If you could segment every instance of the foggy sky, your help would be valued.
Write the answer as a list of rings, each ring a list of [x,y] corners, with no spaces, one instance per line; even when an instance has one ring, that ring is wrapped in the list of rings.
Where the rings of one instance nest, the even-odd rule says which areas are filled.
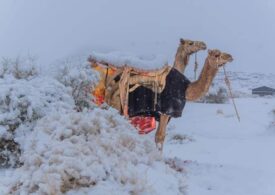
[[[205,41],[210,49],[217,48],[233,55],[235,61],[227,66],[229,70],[251,72],[275,73],[275,62],[273,45],[275,41],[275,3],[271,0],[232,0],[228,1],[222,0],[140,0],[136,1],[130,0],[29,0],[0,0],[0,57],[12,57],[28,55],[34,55],[38,57],[40,63],[46,65],[60,58],[86,50],[107,51],[117,50],[139,54],[156,54],[165,55],[171,64],[180,38],[186,38]],[[206,52],[199,54],[201,58],[205,58]]]

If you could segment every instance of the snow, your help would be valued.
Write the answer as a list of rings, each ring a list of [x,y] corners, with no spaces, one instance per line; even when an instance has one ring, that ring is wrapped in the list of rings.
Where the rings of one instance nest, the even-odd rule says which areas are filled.
[[[4,168],[0,169],[0,194],[5,194],[9,192],[21,194],[104,194],[144,194],[227,195],[274,195],[275,169],[274,170],[275,159],[272,150],[275,146],[275,128],[274,124],[275,116],[275,97],[250,97],[247,92],[235,99],[241,118],[240,123],[236,118],[232,103],[220,104],[187,103],[182,118],[172,119],[168,126],[166,140],[162,155],[157,151],[154,142],[154,133],[147,135],[139,135],[126,119],[118,114],[116,110],[107,107],[99,108],[85,102],[92,102],[92,97],[88,94],[82,93],[83,89],[92,89],[97,82],[98,76],[95,72],[91,71],[88,65],[81,60],[76,62],[71,59],[66,62],[47,71],[35,71],[35,75],[28,70],[34,70],[31,64],[15,69],[11,65],[8,69],[4,67],[0,76],[0,138],[13,139],[20,145],[21,153],[20,161],[25,163],[19,168]],[[112,54],[114,62],[127,60],[140,65],[159,61],[153,57],[146,59],[136,57],[137,61],[127,54],[125,59],[118,54]],[[236,84],[237,79],[233,79],[233,88],[236,94],[249,84],[240,85]],[[9,125],[19,123],[14,132],[10,132]],[[216,86],[223,86],[219,79],[215,79],[214,92]],[[14,164],[17,159],[10,155],[10,164]]]
[[[230,74],[234,91],[237,95],[236,102],[241,118],[240,123],[236,118],[232,103],[220,104],[187,103],[182,118],[172,119],[168,126],[167,135],[163,153],[158,152],[154,144],[154,133],[145,136],[139,135],[126,119],[119,115],[116,110],[107,107],[97,108],[92,102],[91,94],[86,93],[94,87],[98,79],[96,72],[92,71],[83,58],[75,59],[70,58],[50,68],[34,66],[33,61],[4,61],[0,67],[0,137],[7,139],[13,139],[20,145],[21,153],[20,161],[25,163],[19,168],[0,169],[0,194],[14,193],[23,194],[127,194],[142,194],[229,195],[274,195],[275,191],[275,160],[272,150],[275,146],[275,128],[274,124],[275,116],[275,97],[251,97],[248,89],[244,94],[238,95],[253,79],[261,77],[262,82],[271,83],[272,76],[255,75],[251,77],[245,74]],[[106,60],[116,64],[135,64],[139,67],[146,68],[156,67],[162,64],[161,56],[135,56],[131,54],[123,54],[119,52],[103,53],[93,52],[97,59]],[[221,73],[210,90],[215,91],[218,87],[223,86]],[[10,164],[14,164],[17,159],[10,155]],[[10,131],[10,125],[15,125],[14,133]],[[238,85],[238,78],[247,78],[241,81]]]
[[[189,161],[183,165],[187,173],[187,178],[188,194],[194,195],[205,194],[225,194],[244,195],[242,194],[264,195],[271,195],[275,193],[275,188],[274,184],[275,180],[275,159],[272,151],[275,145],[275,129],[274,124],[271,128],[270,123],[275,119],[271,115],[271,110],[275,105],[275,100],[267,98],[238,98],[237,103],[241,117],[240,124],[236,119],[232,105],[226,104],[220,105],[210,104],[188,103],[184,111],[184,117],[174,120],[171,125],[176,128],[170,131],[174,133],[182,134],[190,138],[191,141],[182,144],[166,143],[164,154],[171,158],[177,157],[184,161]],[[223,114],[220,114],[217,110],[221,110]]]
[[[160,68],[169,63],[165,61],[165,57],[160,55],[144,55],[136,56],[136,55],[129,52],[128,53],[115,51],[106,53],[102,53],[94,51],[92,51],[90,55],[92,58],[97,60],[98,61],[104,61],[108,63],[117,65],[118,66],[122,66],[127,65],[132,66],[138,68],[150,70],[151,69],[152,69]]]
[[[63,64],[51,73],[57,73],[53,74],[41,72],[35,75],[28,73],[24,74],[26,69],[10,69],[13,71],[4,71],[0,81],[1,86],[0,105],[0,112],[1,142],[11,144],[7,146],[0,145],[1,168],[0,173],[0,194],[81,194],[86,193],[105,194],[110,191],[115,194],[166,194],[170,191],[180,194],[184,192],[184,175],[179,174],[167,165],[149,137],[140,136],[125,118],[119,115],[117,111],[105,105],[101,108],[96,107],[92,102],[91,94],[82,93],[86,90],[90,91],[96,83],[97,79],[96,73],[90,69],[88,64],[78,64],[73,67],[68,64]],[[12,149],[14,145],[9,140],[14,140],[18,145],[20,151]],[[159,181],[159,177],[166,177],[163,181]],[[8,170],[6,165],[10,165]],[[19,77],[15,75],[24,75]]]
[[[256,73],[237,72],[227,71],[227,75],[229,78],[231,82],[232,86],[234,86],[233,91],[234,95],[240,97],[252,97],[252,89],[263,86],[265,86],[273,88],[275,87],[274,82],[275,84],[275,76],[272,72],[268,74]],[[224,74],[221,70],[216,77],[215,80],[215,84],[214,88],[219,88],[220,86],[224,86]]]
[[[55,113],[40,120],[32,132],[28,137],[29,141],[22,148],[24,152],[20,159],[24,162],[23,166],[14,172],[15,178],[15,184],[20,186],[19,192],[23,194],[36,193],[40,194],[44,193],[49,194],[53,193],[58,194],[62,192],[68,192],[72,189],[96,185],[92,191],[97,189],[97,183],[101,187],[101,182],[105,183],[105,181],[113,182],[117,185],[116,188],[123,188],[120,190],[143,190],[142,179],[144,176],[143,172],[139,170],[142,165],[147,166],[155,159],[154,154],[154,145],[148,144],[148,140],[142,138],[137,140],[136,131],[133,127],[119,116],[117,116],[117,111],[111,109],[106,111],[100,109],[96,109],[91,112],[76,113],[73,112],[69,114],[63,113]]]

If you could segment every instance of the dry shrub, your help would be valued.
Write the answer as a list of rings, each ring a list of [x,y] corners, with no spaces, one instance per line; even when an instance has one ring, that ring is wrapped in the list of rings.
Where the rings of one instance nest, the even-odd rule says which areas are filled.
[[[212,92],[207,95],[200,100],[199,102],[208,103],[224,104],[224,103],[228,102],[228,97],[226,89],[222,87],[221,87],[217,90],[218,91],[214,93]]]

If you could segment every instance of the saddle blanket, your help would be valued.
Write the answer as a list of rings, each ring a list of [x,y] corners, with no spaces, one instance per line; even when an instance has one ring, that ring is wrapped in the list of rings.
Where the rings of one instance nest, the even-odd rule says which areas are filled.
[[[140,116],[154,116],[158,121],[160,113],[168,115],[172,117],[180,117],[184,108],[186,100],[185,95],[186,90],[190,82],[187,78],[176,69],[172,68],[166,78],[166,84],[164,90],[160,93],[156,93],[149,89],[143,86],[139,87],[132,92],[129,93],[128,111],[129,117]]]

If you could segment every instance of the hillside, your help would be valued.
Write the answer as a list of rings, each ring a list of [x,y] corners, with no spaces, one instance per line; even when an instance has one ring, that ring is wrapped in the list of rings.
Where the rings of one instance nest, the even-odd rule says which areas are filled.
[[[178,173],[157,150],[153,141],[146,136],[140,136],[130,123],[115,110],[106,105],[100,108],[95,105],[90,92],[98,81],[98,76],[87,63],[73,64],[61,64],[53,71],[45,72],[40,70],[31,60],[11,61],[0,64],[0,190],[0,194],[104,194],[112,192],[114,194],[166,194],[171,191],[177,194],[183,194],[185,185],[183,181],[184,175]],[[160,181],[159,178],[166,178],[165,182]]]
[[[268,74],[258,73],[254,73],[236,72],[228,71],[227,74],[231,82],[233,90],[236,94],[237,95],[251,96],[252,91],[251,90],[258,87],[263,86],[267,86],[273,88],[275,88],[275,74],[272,73]],[[224,85],[224,75],[223,71],[220,71],[216,78],[214,82],[216,86],[220,86]]]
[[[0,78],[1,90],[0,103],[0,134],[1,138],[0,151],[1,168],[0,190],[1,194],[104,194],[108,193],[119,194],[186,194],[195,195],[208,194],[241,195],[245,194],[256,195],[273,195],[275,191],[273,184],[275,180],[274,175],[272,149],[275,145],[274,111],[275,103],[274,98],[249,97],[249,90],[255,86],[272,84],[274,77],[270,75],[240,73],[228,72],[235,93],[240,97],[236,99],[242,122],[237,121],[233,107],[230,103],[220,104],[187,103],[182,118],[172,119],[168,126],[167,136],[163,153],[159,153],[154,145],[154,132],[147,135],[139,135],[135,129],[122,117],[118,115],[116,111],[108,107],[98,108],[92,103],[90,93],[85,93],[86,89],[92,89],[97,80],[97,74],[85,63],[78,62],[62,63],[49,71],[41,71],[32,61],[22,60],[20,66],[12,61],[7,61],[1,65]],[[214,83],[212,91],[218,86],[223,85],[223,73],[219,73]],[[8,140],[13,140],[19,145],[14,145]],[[15,148],[10,151],[9,147]],[[9,145],[5,146],[6,141]]]

